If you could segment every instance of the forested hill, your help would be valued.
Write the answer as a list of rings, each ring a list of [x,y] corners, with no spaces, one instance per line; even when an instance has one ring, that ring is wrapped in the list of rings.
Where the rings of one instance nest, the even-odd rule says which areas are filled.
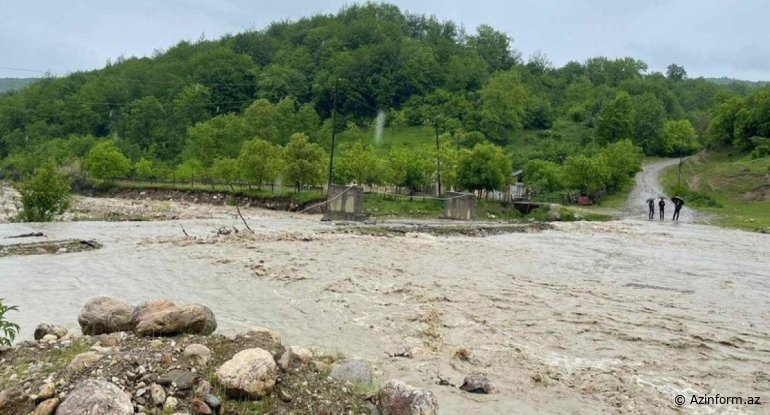
[[[0,78],[0,94],[5,92],[18,90],[31,83],[37,80],[37,78]]]
[[[3,174],[27,174],[43,159],[52,158],[63,165],[70,158],[81,158],[100,138],[109,138],[133,161],[145,159],[172,167],[192,158],[207,168],[218,157],[236,157],[244,142],[256,138],[284,146],[293,133],[304,133],[325,146],[331,132],[330,115],[338,86],[337,130],[355,135],[357,131],[366,130],[380,111],[386,112],[388,127],[438,125],[441,134],[459,148],[491,141],[522,161],[530,157],[518,144],[525,138],[533,155],[560,164],[569,153],[595,153],[605,144],[629,138],[648,154],[668,155],[701,147],[716,107],[723,108],[718,139],[751,147],[750,136],[766,136],[761,123],[744,123],[746,128],[734,132],[731,124],[749,92],[743,88],[687,78],[685,68],[672,64],[666,74],[650,72],[645,62],[632,58],[611,59],[599,57],[554,68],[544,54],[522,60],[508,35],[483,24],[470,34],[451,21],[406,13],[389,4],[369,4],[346,7],[335,15],[318,15],[214,40],[184,41],[149,58],[119,58],[99,70],[40,80],[17,92],[0,95],[0,156]],[[767,89],[753,93],[763,102]]]

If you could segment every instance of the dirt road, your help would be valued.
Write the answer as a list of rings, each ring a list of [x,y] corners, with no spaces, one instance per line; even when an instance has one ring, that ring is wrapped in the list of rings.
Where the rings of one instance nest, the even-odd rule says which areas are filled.
[[[22,309],[11,317],[20,323],[27,338],[40,320],[75,326],[78,310],[89,297],[102,294],[119,296],[135,303],[156,297],[207,304],[215,311],[222,332],[259,324],[279,330],[287,344],[313,345],[368,359],[381,370],[383,379],[398,378],[437,393],[443,414],[638,413],[765,413],[770,399],[770,239],[765,235],[692,224],[683,211],[681,223],[629,219],[602,223],[561,223],[553,230],[475,238],[414,234],[403,237],[381,237],[328,233],[337,227],[314,218],[248,209],[245,214],[258,235],[213,236],[219,226],[242,226],[233,212],[212,212],[210,219],[150,222],[76,222],[0,225],[0,237],[40,230],[52,239],[79,238],[99,240],[105,248],[85,253],[0,258],[0,297]],[[497,395],[473,395],[437,383],[440,377],[458,385],[466,374],[483,372],[501,389]],[[761,396],[765,406],[674,404],[678,393],[690,400],[692,395]],[[639,195],[656,193],[652,174],[664,166],[657,164],[640,175]],[[185,239],[179,225],[198,240]],[[411,358],[387,356],[407,351]]]
[[[639,218],[646,219],[648,214],[648,208],[645,200],[651,198],[655,198],[655,219],[659,221],[659,209],[658,204],[660,197],[665,197],[665,220],[671,220],[673,214],[674,208],[670,198],[677,195],[667,195],[663,190],[659,180],[659,176],[664,169],[678,164],[679,159],[668,159],[646,164],[642,171],[635,176],[636,186],[629,195],[625,213],[628,218]],[[680,213],[679,221],[686,223],[700,223],[706,221],[706,217],[685,205]]]

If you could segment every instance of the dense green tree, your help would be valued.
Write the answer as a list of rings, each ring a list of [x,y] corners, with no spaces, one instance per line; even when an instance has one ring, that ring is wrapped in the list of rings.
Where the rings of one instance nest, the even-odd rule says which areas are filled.
[[[666,75],[669,80],[676,81],[681,81],[686,78],[687,74],[685,68],[679,65],[673,63],[667,67]]]
[[[370,146],[366,146],[359,142],[355,142],[341,147],[337,157],[335,157],[335,179],[345,183],[355,182],[360,185],[366,184],[370,185],[384,182],[383,171],[377,156]]]
[[[91,177],[98,180],[109,182],[116,178],[126,176],[131,170],[132,165],[128,158],[118,149],[112,141],[104,141],[93,147],[89,152],[84,161],[84,167]]]
[[[536,159],[532,159],[524,165],[523,171],[525,183],[529,187],[542,192],[550,192],[557,191],[562,189],[561,167],[557,164],[551,161]]]
[[[645,154],[653,155],[661,155],[666,154],[663,145],[663,126],[666,120],[666,113],[660,101],[651,92],[633,98],[633,133],[629,138],[633,138],[634,143],[642,148]]]
[[[598,115],[596,132],[597,140],[603,144],[615,142],[619,140],[632,137],[633,131],[633,111],[631,99],[628,93],[622,91],[617,93],[616,97],[605,106]]]
[[[670,120],[665,123],[663,131],[664,140],[664,144],[661,150],[661,155],[673,156],[682,154],[685,155],[691,154],[698,150],[700,146],[697,140],[697,134],[691,123],[687,120]]]
[[[317,144],[311,143],[305,134],[298,133],[292,135],[284,151],[285,177],[286,182],[295,185],[298,192],[304,186],[312,186],[321,184],[324,180],[324,173],[328,165],[327,157],[323,149]]]
[[[188,128],[185,150],[186,157],[196,159],[202,162],[205,167],[210,166],[214,159],[218,157],[236,157],[243,142],[248,136],[248,127],[244,125],[244,119],[233,114],[226,114],[217,116]]]
[[[636,173],[641,170],[641,163],[643,158],[643,154],[640,148],[635,145],[632,141],[625,139],[608,145],[600,152],[598,157],[607,168],[608,172],[606,187],[610,190],[614,190],[619,188],[631,178]]]
[[[225,157],[217,157],[209,169],[209,174],[213,180],[221,184],[228,185],[234,191],[234,184],[240,179],[241,173],[240,167],[238,162],[236,159]]]
[[[280,175],[284,166],[282,152],[282,148],[277,145],[258,139],[253,139],[243,143],[238,159],[240,169],[246,180],[251,183],[256,183],[259,188],[266,183],[274,183]]]
[[[511,42],[511,38],[504,33],[497,31],[489,25],[482,25],[477,28],[477,34],[468,38],[468,44],[487,64],[491,72],[508,70],[518,63],[519,58],[518,53],[512,50],[510,46]]]
[[[191,158],[185,160],[176,167],[173,174],[174,180],[185,181],[189,181],[191,186],[193,186],[196,179],[201,179],[205,170],[203,163],[196,159]]]
[[[21,196],[21,208],[19,212],[19,219],[26,222],[45,222],[53,220],[57,216],[63,214],[69,206],[69,181],[67,177],[57,171],[55,164],[51,161],[47,161],[37,169],[35,175],[19,185],[18,189]]]
[[[586,195],[596,195],[598,192],[606,190],[609,181],[612,173],[602,157],[589,157],[582,155],[568,157],[563,167],[563,178],[565,187],[577,190]]]
[[[458,171],[458,182],[460,187],[465,189],[477,191],[480,190],[501,190],[509,182],[512,169],[510,159],[501,148],[492,144],[478,144],[470,151],[465,150],[460,156]]]
[[[493,74],[481,92],[482,103],[481,122],[481,130],[487,138],[498,143],[506,143],[512,134],[521,130],[523,125],[526,107],[529,95],[516,70],[505,71]]]
[[[134,164],[134,170],[136,177],[142,180],[154,180],[156,177],[153,161],[145,158],[142,158]]]

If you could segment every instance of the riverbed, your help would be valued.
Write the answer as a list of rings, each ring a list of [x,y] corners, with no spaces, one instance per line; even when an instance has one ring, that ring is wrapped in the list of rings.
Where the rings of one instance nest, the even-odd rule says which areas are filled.
[[[137,303],[150,298],[169,298],[182,303],[202,303],[214,309],[222,333],[258,324],[280,332],[285,344],[312,345],[369,360],[380,369],[382,379],[397,378],[437,393],[442,414],[559,413],[765,413],[770,397],[770,238],[766,235],[696,224],[683,212],[681,222],[646,220],[646,212],[636,211],[619,221],[555,223],[553,229],[482,237],[446,236],[412,233],[401,236],[371,236],[338,232],[342,226],[320,221],[320,217],[247,209],[243,212],[255,234],[248,232],[232,207],[223,206],[185,219],[148,222],[61,222],[45,224],[0,224],[0,243],[11,243],[4,236],[42,231],[48,239],[95,239],[104,247],[86,252],[0,258],[0,298],[21,308],[7,317],[22,324],[22,338],[29,338],[38,322],[61,323],[76,329],[79,309],[88,298],[107,293]],[[675,395],[716,395],[761,396],[765,406],[676,406]],[[496,395],[473,395],[440,383],[458,384],[470,373],[485,373],[501,390]],[[238,234],[218,235],[222,226],[239,229]]]

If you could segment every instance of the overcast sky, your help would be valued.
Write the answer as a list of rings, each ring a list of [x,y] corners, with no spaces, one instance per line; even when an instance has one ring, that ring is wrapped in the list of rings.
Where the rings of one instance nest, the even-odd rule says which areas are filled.
[[[600,55],[611,57],[631,56],[646,61],[652,70],[664,72],[667,65],[673,62],[683,65],[691,76],[724,76],[752,80],[770,80],[770,0],[527,0],[404,0],[393,2],[403,10],[433,15],[443,20],[450,19],[464,26],[470,34],[479,24],[486,23],[512,37],[516,48],[526,57],[537,51],[545,52],[555,65]],[[120,56],[143,56],[172,45],[181,40],[195,40],[203,34],[210,39],[252,28],[263,28],[272,21],[293,19],[318,13],[334,13],[350,1],[328,0],[131,0],[0,0],[0,66],[61,73],[102,67],[108,59]],[[0,68],[0,77],[26,77],[40,74]]]

